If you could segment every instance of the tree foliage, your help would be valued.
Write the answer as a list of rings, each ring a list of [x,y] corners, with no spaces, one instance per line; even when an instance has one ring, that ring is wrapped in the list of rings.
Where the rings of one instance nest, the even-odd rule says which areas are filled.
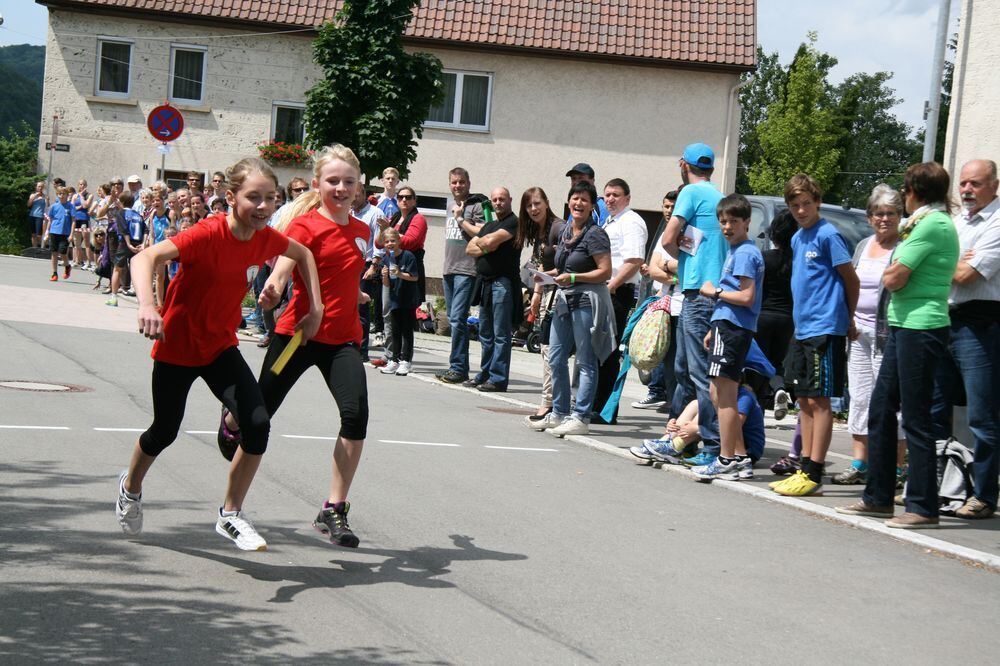
[[[803,171],[813,176],[824,189],[832,184],[838,170],[840,153],[837,149],[839,134],[836,115],[827,103],[826,78],[821,59],[811,44],[800,50],[790,68],[784,94],[770,105],[757,131],[761,152],[760,159],[749,168],[749,184],[757,194],[780,195],[788,178],[798,172]]]
[[[0,135],[11,136],[25,121],[31,129],[37,133],[40,127],[42,103],[42,90],[45,48],[41,46],[22,45],[0,46],[0,87],[4,92],[4,102],[0,106]]]
[[[305,125],[308,146],[318,148],[336,142],[350,146],[359,157],[366,180],[379,174],[384,167],[393,166],[406,178],[409,166],[416,158],[416,141],[422,137],[422,125],[431,107],[443,96],[441,64],[437,57],[422,53],[410,54],[404,51],[402,44],[403,33],[419,0],[386,0],[371,2],[347,0],[333,21],[323,26],[313,46],[314,59],[324,72],[324,78],[308,91],[306,97]]]
[[[28,230],[25,222],[27,214],[26,201],[40,177],[36,174],[38,138],[26,123],[21,122],[20,127],[12,128],[7,136],[0,136],[0,225],[14,232],[18,239],[26,242],[28,238]]]
[[[901,102],[889,84],[893,76],[891,72],[858,73],[835,85],[829,84],[829,72],[838,62],[833,56],[815,51],[815,32],[810,34],[787,69],[780,63],[777,51],[769,54],[758,48],[758,68],[752,82],[741,90],[740,101],[742,108],[737,192],[760,194],[780,194],[785,177],[798,171],[809,172],[823,183],[827,202],[863,207],[874,185],[884,181],[897,187],[907,166],[920,158],[920,140],[913,139],[913,128],[895,117],[891,108]],[[836,155],[835,167],[828,181],[819,176],[830,173],[829,167],[834,151]],[[942,130],[947,121],[947,105],[942,99]],[[816,123],[824,128],[817,146]],[[825,156],[826,161],[817,169],[819,156]],[[756,167],[757,181],[750,181]],[[946,90],[950,88],[946,70]],[[766,142],[761,141],[762,134],[767,134]]]

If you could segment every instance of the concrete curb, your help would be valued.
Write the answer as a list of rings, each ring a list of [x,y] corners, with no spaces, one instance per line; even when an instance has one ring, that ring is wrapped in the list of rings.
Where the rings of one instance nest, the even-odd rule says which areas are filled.
[[[797,498],[783,496],[766,489],[737,481],[716,480],[711,483],[727,490],[750,496],[760,500],[780,504],[841,524],[866,530],[974,565],[984,567],[1000,573],[1000,556],[994,555],[938,539],[919,532],[889,528],[881,521],[865,517],[853,516],[838,513],[832,508]],[[447,389],[461,391],[508,404],[526,408],[536,408],[538,405],[495,393],[485,393],[459,385],[444,384],[430,375],[410,374],[413,379]],[[565,439],[620,458],[637,461],[627,450],[587,436],[575,435]],[[686,468],[675,465],[661,465],[660,469],[695,480]]]

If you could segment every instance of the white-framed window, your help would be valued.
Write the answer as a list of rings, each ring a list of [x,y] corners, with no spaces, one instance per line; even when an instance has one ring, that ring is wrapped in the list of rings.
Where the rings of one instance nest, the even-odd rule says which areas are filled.
[[[95,95],[102,96],[124,98],[128,98],[130,94],[133,42],[113,37],[98,37],[97,52],[97,74],[95,78]]]
[[[304,117],[305,105],[301,103],[281,101],[275,101],[272,106],[271,139],[276,142],[281,142],[295,144],[303,144],[305,139]]]
[[[173,44],[171,48],[171,57],[169,81],[169,99],[176,102],[194,104],[200,104],[204,102],[204,86],[207,61],[207,47],[192,45]]]
[[[489,131],[493,75],[488,73],[444,70],[443,74],[444,98],[441,103],[431,108],[424,125],[428,127],[437,127],[481,131]]]

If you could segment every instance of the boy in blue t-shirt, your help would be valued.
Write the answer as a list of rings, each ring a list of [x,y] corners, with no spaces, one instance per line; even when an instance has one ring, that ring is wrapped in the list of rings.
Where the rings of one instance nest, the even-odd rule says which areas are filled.
[[[748,237],[752,206],[743,195],[733,194],[722,199],[716,208],[722,233],[730,245],[718,285],[707,279],[700,287],[700,295],[715,299],[709,332],[704,339],[704,345],[709,354],[708,374],[711,379],[710,394],[718,416],[721,450],[718,457],[706,465],[694,467],[692,471],[699,479],[710,480],[716,478],[734,480],[753,477],[752,465],[742,433],[742,424],[738,409],[739,391],[744,365],[756,328],[761,306],[764,265],[762,253]]]
[[[786,384],[792,386],[799,402],[802,439],[802,467],[794,475],[774,484],[771,489],[782,495],[799,496],[816,494],[821,488],[825,457],[831,443],[833,418],[830,398],[842,395],[846,362],[846,339],[858,336],[852,320],[859,292],[859,282],[845,241],[832,225],[820,217],[821,190],[815,180],[805,174],[796,174],[785,185],[784,198],[800,228],[792,238],[792,272],[793,318],[795,330],[786,361]]]
[[[62,258],[64,266],[64,274],[63,279],[68,279],[71,272],[71,266],[68,255],[69,240],[73,230],[72,215],[72,206],[68,201],[70,193],[69,189],[65,187],[59,187],[56,192],[58,199],[49,209],[46,215],[49,221],[48,232],[52,271],[50,281],[58,281],[57,271],[59,258]]]

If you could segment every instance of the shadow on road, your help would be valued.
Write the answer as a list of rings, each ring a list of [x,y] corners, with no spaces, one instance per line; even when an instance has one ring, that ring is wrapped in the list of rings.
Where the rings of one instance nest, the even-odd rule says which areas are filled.
[[[527,555],[481,549],[473,545],[471,537],[459,535],[449,536],[457,548],[439,548],[424,546],[408,550],[361,548],[347,552],[384,557],[382,562],[367,562],[333,559],[328,566],[277,565],[253,559],[253,554],[233,555],[178,544],[192,543],[186,535],[175,535],[158,539],[147,544],[192,557],[216,562],[230,567],[238,573],[262,582],[287,583],[278,588],[267,602],[272,603],[289,603],[299,593],[316,589],[331,589],[388,583],[396,583],[426,588],[453,588],[455,584],[439,577],[451,572],[450,565],[458,561],[506,561],[527,560]],[[283,535],[285,541],[298,541],[304,548],[329,547],[293,529],[272,527],[267,530],[268,536],[276,532]],[[198,532],[203,533],[204,529],[199,526]]]

